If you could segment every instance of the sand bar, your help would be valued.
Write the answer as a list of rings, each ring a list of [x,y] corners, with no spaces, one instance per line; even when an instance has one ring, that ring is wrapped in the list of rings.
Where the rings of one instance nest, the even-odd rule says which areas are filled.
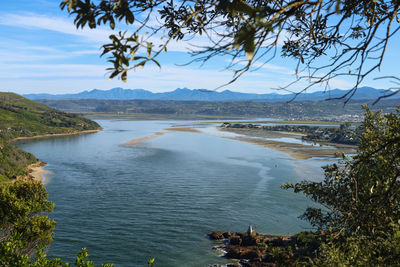
[[[236,138],[229,138],[236,140],[243,141],[254,144],[264,147],[276,150],[287,154],[294,158],[299,159],[307,159],[316,157],[317,158],[335,158],[337,153],[351,154],[355,154],[355,149],[347,148],[325,149],[321,149],[305,145],[299,144],[282,142],[269,140],[262,140],[247,138],[238,137]]]
[[[303,134],[287,132],[269,131],[258,129],[227,128],[220,128],[220,130],[244,135],[240,137],[225,137],[234,140],[243,141],[279,151],[285,153],[294,158],[298,159],[321,158],[335,158],[338,153],[351,154],[356,153],[356,146],[326,142],[318,142],[319,144],[328,145],[333,148],[326,148],[306,145],[298,143],[293,143],[264,139],[256,139],[253,137],[268,138],[294,138],[300,140]]]
[[[174,128],[169,128],[163,129],[169,131],[183,132],[200,133],[201,133],[201,131],[197,129],[189,127],[172,127]]]
[[[164,133],[162,132],[157,132],[152,135],[145,137],[134,139],[133,139],[129,141],[124,144],[126,146],[130,146],[140,142],[152,139],[162,135],[164,135]]]

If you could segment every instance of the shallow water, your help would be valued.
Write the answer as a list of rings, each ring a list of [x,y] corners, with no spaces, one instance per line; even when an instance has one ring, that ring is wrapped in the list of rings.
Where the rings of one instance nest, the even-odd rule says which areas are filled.
[[[82,247],[86,247],[95,263],[113,262],[117,266],[146,266],[147,260],[155,256],[157,266],[207,266],[211,264],[228,262],[211,249],[215,243],[204,237],[213,230],[230,231],[245,231],[250,223],[259,232],[277,234],[292,234],[308,228],[309,224],[297,218],[311,202],[301,196],[279,188],[283,182],[296,182],[308,177],[317,180],[322,177],[321,165],[326,165],[328,161],[296,160],[284,154],[248,143],[222,138],[210,130],[208,133],[170,132],[163,130],[180,122],[173,121],[135,121],[112,119],[97,120],[105,130],[97,133],[77,136],[21,141],[18,145],[48,163],[47,170],[51,171],[47,187],[51,200],[56,203],[55,211],[50,216],[57,221],[53,243],[49,250],[49,257],[60,257],[72,262],[76,254]],[[164,135],[127,147],[123,145],[129,140],[149,136],[156,132],[165,132]]]

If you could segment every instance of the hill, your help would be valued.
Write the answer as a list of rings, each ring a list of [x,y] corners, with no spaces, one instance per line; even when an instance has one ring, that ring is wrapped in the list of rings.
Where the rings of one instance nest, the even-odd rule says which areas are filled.
[[[27,165],[34,163],[38,161],[32,154],[25,152],[18,148],[10,144],[10,140],[20,137],[33,137],[38,135],[57,134],[68,134],[75,133],[87,130],[92,130],[101,129],[97,123],[74,114],[68,114],[35,102],[15,94],[11,93],[0,93],[0,182],[4,182],[16,177],[26,175],[26,169]]]
[[[189,89],[185,88],[163,93],[155,93],[142,89],[132,89],[114,88],[109,90],[101,90],[95,89],[74,94],[61,94],[57,95],[47,94],[29,94],[24,96],[32,100],[43,99],[53,100],[60,99],[90,99],[113,100],[164,100],[187,101],[255,101],[278,102],[285,102],[291,100],[295,94],[289,94],[283,95],[274,93],[268,94],[257,94],[236,92],[228,90],[220,91],[212,91],[204,89]],[[313,101],[322,100],[330,98],[337,98],[342,96],[348,91],[344,90],[335,89],[328,92],[317,92],[300,94],[295,101]],[[361,87],[351,99],[356,100],[375,99],[386,94],[386,90],[371,88],[373,87]],[[400,94],[393,96],[400,100]]]
[[[361,121],[364,113],[361,107],[362,104],[372,104],[375,100],[355,100],[349,103],[344,106],[343,101],[300,101],[288,103],[254,102],[255,101],[225,102],[187,101],[157,100],[107,100],[85,99],[72,99],[68,100],[37,100],[44,104],[67,112],[75,112],[93,114],[99,113],[128,115],[131,114],[144,114],[148,117],[154,117],[154,114],[160,114],[170,118],[187,117],[202,117],[207,116],[253,118],[280,118],[300,120],[321,120],[344,121]],[[374,110],[381,109],[385,112],[394,112],[399,102],[397,99],[387,99],[379,101],[376,105],[370,107]]]
[[[11,93],[0,93],[0,138],[12,139],[19,137],[29,137],[47,134],[60,134],[77,132],[81,131],[98,129],[100,127],[97,123],[85,118],[81,117],[76,114],[65,113],[30,100],[18,95]]]

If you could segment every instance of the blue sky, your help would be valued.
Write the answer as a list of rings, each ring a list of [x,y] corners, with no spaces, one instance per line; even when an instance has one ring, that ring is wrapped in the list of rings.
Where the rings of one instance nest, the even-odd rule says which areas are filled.
[[[214,89],[230,80],[232,73],[223,69],[229,59],[222,57],[213,60],[202,67],[193,64],[186,66],[179,66],[175,64],[187,63],[190,59],[186,52],[189,44],[172,43],[168,52],[160,57],[161,69],[153,65],[128,74],[128,81],[124,83],[117,79],[109,81],[105,68],[109,67],[105,57],[100,59],[100,48],[102,44],[107,43],[110,30],[105,28],[77,30],[73,24],[73,20],[66,12],[59,9],[59,0],[18,0],[14,1],[2,0],[0,4],[0,91],[10,91],[18,93],[71,93],[94,89],[107,89],[118,87],[134,89],[138,88],[150,90],[154,92],[163,92],[185,87],[194,89],[199,88]],[[293,71],[294,61],[277,57],[257,71],[248,73],[235,83],[219,90],[227,90],[256,93],[264,93],[277,92],[272,89],[285,85],[294,79]],[[384,66],[380,73],[374,73],[363,85],[372,86],[378,88],[387,88],[391,86],[387,81],[373,81],[372,77],[387,75],[397,75],[399,71],[398,62],[400,58],[400,41],[397,35],[389,45],[388,53],[384,61]],[[336,79],[331,82],[331,88],[349,89],[352,84],[350,80]],[[291,89],[295,90],[301,89],[307,84],[301,83]],[[194,41],[203,42],[200,38]]]

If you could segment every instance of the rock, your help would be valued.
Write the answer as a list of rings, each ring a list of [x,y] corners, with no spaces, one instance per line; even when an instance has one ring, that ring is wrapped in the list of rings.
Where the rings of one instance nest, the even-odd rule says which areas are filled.
[[[228,251],[226,257],[230,258],[239,259],[247,259],[250,261],[255,261],[260,262],[262,261],[264,257],[264,253],[257,246],[245,247],[235,246],[229,245],[228,247],[227,245]]]
[[[233,263],[229,263],[225,265],[217,264],[210,265],[207,267],[240,267],[240,265],[238,264]]]
[[[278,266],[278,265],[274,263],[260,262],[251,262],[243,260],[240,261],[241,266],[246,267],[274,267]]]
[[[241,245],[244,246],[256,246],[258,242],[257,238],[253,236],[245,236],[242,238],[242,242]]]
[[[279,260],[273,258],[269,259],[268,255],[275,247],[283,249],[291,244],[293,238],[273,235],[267,235],[256,233],[250,225],[248,232],[238,232],[234,233],[228,232],[220,233],[222,232],[213,232],[209,235],[210,239],[217,240],[226,239],[230,240],[219,247],[218,250],[225,248],[226,253],[224,257],[232,259],[238,259],[241,266],[250,267],[267,267],[278,266]],[[286,262],[289,262],[290,258],[294,257],[294,253],[290,252],[284,255]],[[260,244],[265,244],[268,246],[258,245]]]
[[[233,236],[234,235],[230,232],[224,232],[223,234],[224,238],[229,238]]]
[[[239,238],[242,238],[248,234],[246,233],[242,233],[240,232],[235,234],[241,237]]]
[[[223,232],[215,231],[213,232],[212,233],[208,235],[211,240],[220,240],[225,239],[225,238],[222,233]]]
[[[221,250],[221,251],[225,249],[225,245],[216,245],[218,246],[213,246],[212,249],[215,250]]]
[[[236,245],[240,246],[242,242],[242,240],[240,236],[232,236],[229,240],[231,245]]]

